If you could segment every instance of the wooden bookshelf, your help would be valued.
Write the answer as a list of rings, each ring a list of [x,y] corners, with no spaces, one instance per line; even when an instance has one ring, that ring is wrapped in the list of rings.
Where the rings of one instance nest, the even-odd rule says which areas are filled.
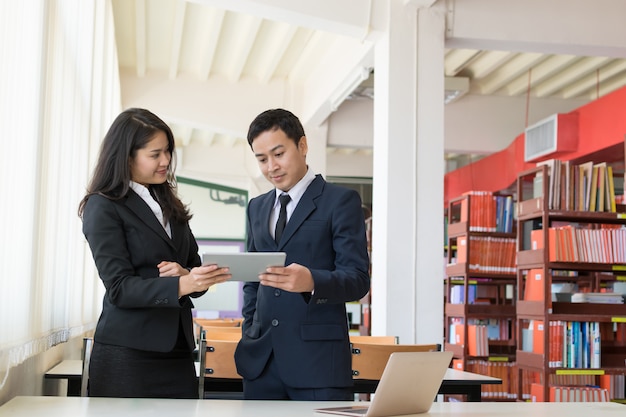
[[[482,400],[514,400],[516,393],[509,384],[509,375],[512,371],[516,344],[514,290],[516,279],[514,262],[516,245],[513,218],[513,204],[511,196],[484,192],[471,192],[452,200],[447,209],[446,229],[447,257],[445,284],[445,349],[454,353],[453,366],[457,369],[503,378],[507,381],[499,389],[503,392],[485,392]]]
[[[553,285],[560,285],[577,293],[601,293],[626,270],[626,259],[620,257],[623,250],[621,239],[626,243],[626,217],[623,206],[616,205],[614,212],[608,205],[609,212],[588,211],[569,205],[574,210],[565,210],[554,203],[560,198],[550,177],[554,168],[547,164],[519,173],[517,185],[518,205],[517,227],[518,233],[516,314],[517,318],[517,344],[516,357],[519,370],[519,398],[523,400],[530,397],[528,381],[524,382],[523,372],[534,376],[533,385],[542,387],[540,396],[548,401],[552,387],[564,384],[575,385],[609,385],[619,378],[622,382],[626,373],[626,304],[603,304],[562,301],[555,297],[574,297],[567,291],[553,294]],[[601,240],[607,234],[602,230],[617,230],[611,240]],[[601,261],[584,261],[590,252]],[[585,230],[585,234],[572,231]],[[576,240],[584,235],[586,240]],[[615,395],[626,396],[623,392]],[[620,299],[619,293],[614,299]]]

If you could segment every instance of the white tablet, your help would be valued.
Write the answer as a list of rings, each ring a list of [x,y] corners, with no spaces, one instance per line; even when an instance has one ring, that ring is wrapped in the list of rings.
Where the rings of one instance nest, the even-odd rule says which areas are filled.
[[[243,252],[241,253],[203,253],[202,261],[203,265],[207,265],[216,264],[221,267],[229,267],[232,275],[231,281],[259,281],[258,275],[265,272],[266,268],[272,266],[284,266],[286,257],[286,253],[282,252]]]

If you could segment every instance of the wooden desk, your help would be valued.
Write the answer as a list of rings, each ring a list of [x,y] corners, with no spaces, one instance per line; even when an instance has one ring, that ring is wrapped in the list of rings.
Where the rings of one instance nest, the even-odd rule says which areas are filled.
[[[479,374],[451,369],[447,369],[444,379],[438,393],[441,394],[462,394],[466,395],[466,401],[471,402],[481,402],[481,389],[482,385],[491,384],[502,384],[502,380],[498,378],[483,375]]]
[[[481,386],[484,384],[502,384],[500,379],[473,373],[448,369],[439,390],[439,394],[459,394],[466,395],[467,402],[477,402],[481,401]],[[50,370],[45,375],[45,379],[67,379],[68,383],[67,396],[80,396],[80,391],[82,368],[82,361],[78,360],[67,360],[62,362]],[[240,392],[243,390],[241,380],[219,379],[206,378],[205,381],[205,391],[210,392]],[[354,393],[373,393],[379,381],[355,380]],[[196,373],[198,373],[198,364],[196,361]]]
[[[0,407],[0,417],[29,417],[36,416],[57,417],[99,417],[108,416],[147,417],[197,417],[218,416],[241,417],[295,417],[299,416],[322,417],[330,415],[315,412],[315,408],[330,407],[353,404],[349,402],[307,402],[283,401],[208,400],[148,399],[89,398],[78,397],[16,397]],[[444,417],[477,417],[481,416],[498,417],[553,417],[557,415],[572,417],[623,417],[626,412],[626,406],[614,403],[535,403],[513,402],[473,403],[460,402],[450,403],[434,403],[427,416]]]
[[[485,384],[502,384],[502,379],[448,368],[446,372],[440,388],[437,394],[458,394],[465,395],[468,402],[481,402],[481,386]],[[379,381],[374,380],[362,380],[354,379],[354,393],[374,393]]]

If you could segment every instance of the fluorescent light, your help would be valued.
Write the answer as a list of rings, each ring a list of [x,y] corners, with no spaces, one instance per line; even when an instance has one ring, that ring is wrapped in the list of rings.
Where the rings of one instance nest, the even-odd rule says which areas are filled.
[[[464,95],[469,91],[469,78],[465,77],[445,77],[444,92],[444,104],[448,104],[458,99]]]
[[[330,103],[331,111],[335,112],[338,108],[346,99],[361,83],[369,78],[371,72],[369,68],[365,67],[361,67],[347,78],[347,79],[332,97],[331,96]]]

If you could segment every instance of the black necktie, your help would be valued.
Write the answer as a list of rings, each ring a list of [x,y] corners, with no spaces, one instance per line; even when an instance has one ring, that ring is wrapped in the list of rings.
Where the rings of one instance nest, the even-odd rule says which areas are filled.
[[[276,224],[275,233],[275,240],[277,244],[279,242],[285,228],[287,220],[287,216],[286,207],[291,199],[288,194],[281,194],[279,197],[280,203],[281,205],[278,219]]]

